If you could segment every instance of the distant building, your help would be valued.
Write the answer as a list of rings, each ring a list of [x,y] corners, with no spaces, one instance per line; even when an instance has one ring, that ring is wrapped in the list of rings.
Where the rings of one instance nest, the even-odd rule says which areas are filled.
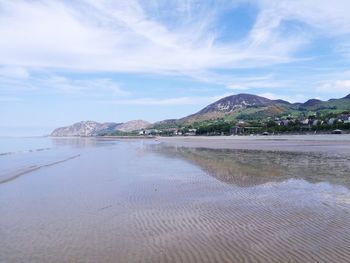
[[[235,126],[231,128],[230,129],[230,134],[232,135],[236,135],[243,134],[245,130],[244,131],[244,127],[240,126]]]
[[[262,127],[258,127],[242,126],[235,126],[230,129],[230,134],[232,135],[249,134],[254,134]]]
[[[186,136],[195,136],[197,131],[197,129],[189,129],[188,132],[185,133]]]
[[[334,124],[336,120],[335,118],[330,118],[327,123],[329,124],[327,125],[334,125]]]
[[[350,113],[348,114],[341,114],[339,117],[339,119],[345,123],[346,123],[350,122]]]
[[[141,130],[139,133],[139,135],[150,135],[151,134],[151,130]]]

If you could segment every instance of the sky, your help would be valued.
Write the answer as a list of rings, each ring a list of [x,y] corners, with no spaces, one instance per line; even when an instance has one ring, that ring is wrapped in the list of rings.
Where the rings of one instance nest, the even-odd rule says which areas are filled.
[[[110,1],[106,0],[34,1],[0,0],[0,135],[19,134],[48,134],[54,127],[65,126],[83,120],[94,120],[100,122],[123,122],[136,119],[141,119],[153,122],[165,119],[184,117],[225,96],[241,93],[250,93],[273,99],[283,99],[293,102],[303,102],[310,98],[328,99],[343,97],[350,93],[350,6],[349,0],[174,0],[126,0]]]

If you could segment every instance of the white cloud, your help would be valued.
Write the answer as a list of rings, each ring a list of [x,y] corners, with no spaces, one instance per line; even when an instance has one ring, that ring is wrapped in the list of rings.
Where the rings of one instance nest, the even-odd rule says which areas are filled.
[[[8,66],[2,66],[4,67],[0,67],[0,77],[7,78],[26,79],[30,77],[29,73],[26,69],[22,67]]]
[[[338,52],[346,57],[350,58],[350,39],[348,42],[342,43],[341,43],[337,46]]]
[[[38,82],[40,86],[45,87],[49,87],[55,90],[60,91],[64,93],[77,93],[81,95],[85,94],[86,95],[95,95],[101,92],[105,92],[110,96],[116,95],[117,96],[128,96],[130,93],[122,89],[121,85],[110,79],[106,78],[100,78],[78,79],[73,79],[65,77],[58,75],[54,75],[43,78],[41,78]]]
[[[79,3],[41,1],[37,2],[13,1],[0,3],[1,14],[0,19],[0,64],[9,65],[19,65],[27,67],[59,68],[81,70],[125,72],[135,72],[170,73],[189,74],[194,71],[218,68],[228,68],[260,66],[291,61],[291,54],[303,41],[298,37],[281,37],[272,30],[267,33],[260,33],[265,30],[257,27],[248,39],[233,43],[219,43],[215,32],[210,29],[212,20],[216,14],[215,10],[217,5],[211,5],[206,8],[200,8],[203,4],[193,3],[189,0],[186,5],[180,1],[175,1],[178,21],[186,21],[171,25],[164,19],[157,19],[157,8],[147,10],[137,1],[79,1]],[[196,4],[198,8],[191,8]]]
[[[266,79],[234,77],[223,73],[213,73],[217,69],[254,68],[298,61],[293,54],[301,49],[316,35],[339,36],[349,39],[350,29],[350,17],[347,12],[350,8],[350,0],[308,0],[300,1],[278,0],[256,0],[238,1],[233,4],[229,1],[165,1],[156,0],[148,1],[127,0],[113,1],[106,0],[96,1],[91,0],[71,1],[19,1],[0,1],[0,66],[0,86],[36,89],[38,84],[66,92],[84,92],[98,89],[111,91],[119,95],[128,95],[119,85],[108,79],[75,80],[62,78],[58,76],[45,77],[39,80],[33,80],[27,70],[44,69],[49,72],[53,69],[59,69],[89,72],[142,72],[160,74],[188,75],[197,80],[218,83],[236,91],[257,88],[285,88],[291,82],[275,80],[272,76]],[[242,2],[255,4],[259,7],[258,15],[254,24],[247,36],[233,42],[221,42],[219,32],[215,30],[214,22],[222,13]],[[293,31],[285,31],[285,24],[290,21],[297,21],[303,25]],[[338,51],[348,55],[348,44],[342,44]],[[20,78],[30,80],[25,82],[15,80]]]
[[[271,75],[267,75],[265,76],[254,76],[242,78],[243,77],[238,77],[234,78],[234,81],[230,82],[227,86],[227,88],[234,90],[248,90],[254,88],[262,89],[271,88],[280,88],[287,87],[289,83],[286,81],[281,81],[275,80],[273,76]]]
[[[324,93],[341,93],[346,95],[350,93],[350,80],[336,80],[330,82],[324,83],[317,87],[317,91]]]
[[[198,97],[190,97],[168,98],[145,98],[127,99],[123,100],[105,101],[101,101],[101,103],[115,104],[120,105],[151,105],[155,106],[155,105],[159,106],[180,105],[196,105],[212,103],[215,101],[227,96],[231,95],[233,94],[223,94],[218,96]]]
[[[264,12],[260,14],[260,20],[265,21],[271,26],[271,25],[280,23],[282,19],[286,21],[291,20],[295,20],[300,21],[316,29],[320,30],[323,34],[332,35],[350,33],[350,18],[347,11],[350,10],[350,1],[346,0],[335,0],[331,1],[325,0],[297,0],[293,1],[287,0],[256,0],[255,2],[259,3]],[[267,21],[272,20],[272,23]]]
[[[90,77],[86,78],[68,77],[66,76],[41,72],[41,73],[30,74],[25,70],[26,75],[22,74],[21,69],[16,70],[10,69],[12,70],[6,70],[5,74],[1,74],[2,72],[0,68],[0,90],[4,93],[20,91],[22,95],[26,92],[57,93],[71,95],[78,95],[84,97],[88,96],[91,97],[99,97],[104,96],[121,97],[130,96],[129,92],[123,88],[121,84],[109,78],[96,78]]]
[[[262,93],[257,95],[263,97],[273,100],[276,100],[281,99],[292,103],[299,102],[303,102],[307,99],[306,98],[303,94],[297,94],[288,96],[284,95],[280,95],[272,93]]]

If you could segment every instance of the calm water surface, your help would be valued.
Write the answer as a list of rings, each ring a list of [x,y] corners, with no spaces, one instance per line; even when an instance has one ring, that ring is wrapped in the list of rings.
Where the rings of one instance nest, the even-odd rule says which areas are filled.
[[[350,160],[348,156],[331,157],[318,154],[279,153],[256,151],[237,151],[170,147],[154,141],[131,140],[119,141],[92,139],[71,139],[29,138],[23,139],[0,139],[0,262],[350,262]]]

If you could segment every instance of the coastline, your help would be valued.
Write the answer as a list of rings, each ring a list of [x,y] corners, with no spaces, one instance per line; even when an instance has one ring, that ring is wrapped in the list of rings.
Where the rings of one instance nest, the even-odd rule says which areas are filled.
[[[154,136],[95,136],[91,138],[106,139],[155,139],[158,137]]]
[[[41,165],[33,165],[26,167],[20,168],[19,170],[11,172],[7,174],[0,174],[0,185],[11,181],[16,179],[19,177],[24,175],[38,170],[46,167],[50,167],[64,162],[72,160],[76,158],[80,157],[80,154],[77,154],[64,159],[45,164]]]
[[[89,138],[96,139],[153,139],[158,138],[155,136],[48,136],[48,138],[57,139],[91,139]]]
[[[350,156],[350,134],[333,135],[329,134],[319,134],[299,135],[274,135],[264,136],[260,135],[250,136],[173,136],[169,137],[157,136],[112,136],[70,137],[49,137],[56,139],[65,139],[80,138],[104,140],[146,140],[155,141],[159,143],[163,143],[170,146],[181,147],[219,149],[245,150],[262,151],[285,152],[320,153],[335,156],[335,155]]]

